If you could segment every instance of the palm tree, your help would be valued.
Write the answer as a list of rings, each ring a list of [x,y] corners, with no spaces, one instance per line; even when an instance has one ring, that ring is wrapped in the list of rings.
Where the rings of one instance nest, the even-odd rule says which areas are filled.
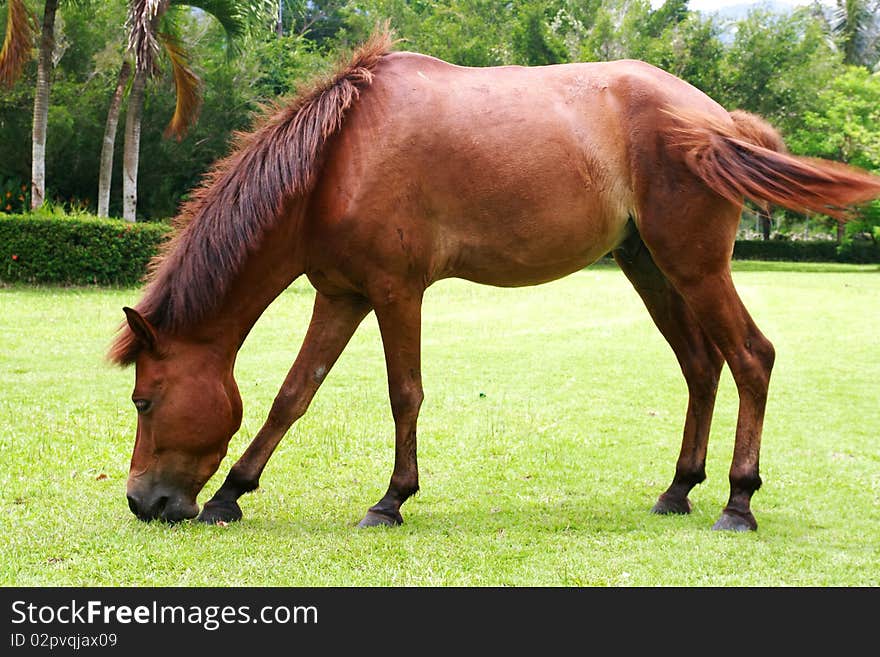
[[[131,64],[128,58],[124,58],[117,77],[117,82],[108,111],[100,158],[99,185],[97,201],[97,213],[99,217],[107,217],[109,213],[109,200],[111,188],[114,152],[118,121],[125,89],[131,76]]]
[[[197,119],[202,100],[200,79],[191,67],[191,57],[179,32],[177,18],[180,11],[200,10],[216,19],[224,29],[229,51],[232,53],[254,19],[265,17],[269,4],[266,0],[130,0],[128,21],[129,47],[135,62],[134,76],[129,94],[125,129],[123,163],[123,217],[129,221],[136,221],[138,167],[142,112],[147,79],[159,69],[159,57],[163,54],[171,66],[176,94],[176,105],[174,113],[165,131],[165,136],[180,140]]]
[[[831,33],[837,38],[843,53],[845,63],[871,68],[875,65],[880,54],[880,0],[837,0],[837,5],[833,12],[830,24]]]
[[[0,52],[0,82],[10,87],[19,76],[25,64],[31,57],[31,46],[38,30],[40,35],[38,57],[37,79],[34,103],[32,143],[31,208],[41,207],[45,199],[45,159],[51,74],[55,44],[55,20],[60,0],[45,0],[42,21],[37,29],[36,19],[22,0],[8,0],[7,10],[8,18],[3,48]],[[67,0],[76,4],[87,4],[89,0]]]
[[[31,208],[36,209],[43,205],[45,198],[45,161],[51,70],[53,66],[53,54],[55,39],[55,19],[59,0],[45,0],[38,59],[37,81],[34,105],[32,137],[32,157]]]

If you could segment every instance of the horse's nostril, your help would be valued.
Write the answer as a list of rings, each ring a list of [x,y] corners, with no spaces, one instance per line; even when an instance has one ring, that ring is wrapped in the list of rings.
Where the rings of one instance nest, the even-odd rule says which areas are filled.
[[[127,497],[129,508],[139,519],[147,521],[161,517],[169,504],[171,498],[167,495],[163,495],[155,499],[152,503],[141,500],[134,496],[129,494]]]

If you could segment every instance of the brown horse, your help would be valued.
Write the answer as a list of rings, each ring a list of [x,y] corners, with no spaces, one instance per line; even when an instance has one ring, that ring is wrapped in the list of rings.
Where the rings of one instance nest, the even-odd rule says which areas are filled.
[[[267,461],[291,425],[305,413],[315,393],[362,320],[372,310],[376,314],[384,347],[396,440],[395,462],[388,490],[359,525],[399,525],[401,504],[417,490],[416,423],[423,395],[420,371],[420,309],[426,287],[451,276],[496,286],[536,285],[576,272],[611,251],[678,359],[690,393],[682,446],[672,483],[652,509],[658,513],[688,513],[688,492],[704,479],[708,435],[721,368],[727,362],[739,392],[739,408],[728,500],[715,529],[756,529],[749,501],[759,486],[759,448],[774,349],[747,313],[733,285],[729,264],[744,198],[843,217],[848,207],[880,196],[880,178],[839,164],[788,156],[778,135],[757,116],[727,111],[689,84],[645,63],[629,61],[532,67],[464,68],[418,54],[392,51],[388,33],[380,30],[338,70],[265,117],[210,174],[181,211],[176,235],[153,264],[143,299],[131,310],[109,354],[117,364],[136,364],[137,433],[127,487],[129,507],[140,519],[180,520],[198,515],[197,495],[217,469],[242,418],[242,404],[233,374],[237,351],[264,310],[294,279],[305,273],[316,291],[313,315],[302,346],[260,430],[199,517],[207,523],[240,519],[239,496],[256,488]]]

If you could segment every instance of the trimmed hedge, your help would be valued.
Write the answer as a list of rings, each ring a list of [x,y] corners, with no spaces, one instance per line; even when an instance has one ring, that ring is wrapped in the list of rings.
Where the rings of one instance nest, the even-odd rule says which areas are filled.
[[[853,240],[840,245],[836,241],[824,240],[811,241],[759,240],[740,240],[735,243],[733,257],[739,260],[758,260],[804,262],[880,263],[880,245],[870,240]]]
[[[19,282],[45,284],[100,285],[132,285],[141,281],[149,261],[169,234],[170,226],[158,223],[130,223],[122,220],[98,218],[90,215],[54,215],[37,213],[24,215],[0,215],[0,280],[7,282]]]
[[[10,215],[0,214],[0,281],[46,284],[101,285],[132,285],[141,282],[149,261],[170,234],[172,227],[161,223],[131,223],[114,219],[100,219],[90,215],[55,215],[44,213]],[[880,245],[870,240],[856,240],[840,245],[832,241],[741,240],[735,243],[734,259],[809,262],[880,263]]]

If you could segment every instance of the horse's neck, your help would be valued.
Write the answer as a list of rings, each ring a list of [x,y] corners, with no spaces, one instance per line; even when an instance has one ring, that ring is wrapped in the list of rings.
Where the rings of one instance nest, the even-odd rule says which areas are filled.
[[[268,307],[304,270],[302,251],[297,228],[301,222],[291,217],[266,233],[260,244],[250,251],[239,271],[228,283],[227,290],[216,311],[210,314],[194,331],[200,339],[213,342],[226,351],[234,358],[253,326]]]

